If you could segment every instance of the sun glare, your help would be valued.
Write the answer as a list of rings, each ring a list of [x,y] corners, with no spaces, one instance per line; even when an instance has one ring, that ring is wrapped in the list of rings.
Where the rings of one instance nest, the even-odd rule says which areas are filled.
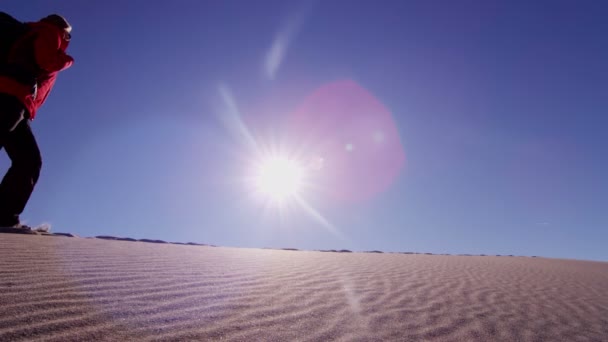
[[[304,168],[295,160],[284,157],[276,156],[268,157],[260,162],[257,166],[255,172],[255,186],[257,191],[275,203],[282,203],[286,200],[295,196],[299,193],[302,187],[304,176]]]

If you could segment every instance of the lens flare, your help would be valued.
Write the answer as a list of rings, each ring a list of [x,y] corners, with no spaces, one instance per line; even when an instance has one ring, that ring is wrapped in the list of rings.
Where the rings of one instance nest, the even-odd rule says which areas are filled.
[[[304,155],[322,155],[323,169],[315,178],[315,186],[334,199],[348,202],[367,201],[389,189],[399,176],[405,165],[405,152],[393,113],[370,92],[353,80],[342,80],[323,85],[317,89],[289,114],[286,129],[291,143],[299,146],[299,152]]]

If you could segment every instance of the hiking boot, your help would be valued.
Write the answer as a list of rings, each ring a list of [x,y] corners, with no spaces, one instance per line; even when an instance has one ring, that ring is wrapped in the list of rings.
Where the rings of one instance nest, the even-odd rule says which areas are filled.
[[[4,226],[0,225],[0,233],[4,233],[25,234],[38,234],[31,227],[24,224],[18,223],[19,224],[11,225],[6,225]]]
[[[20,229],[28,230],[32,230],[32,227],[29,226],[24,224],[18,223],[12,226],[7,227],[7,228]]]

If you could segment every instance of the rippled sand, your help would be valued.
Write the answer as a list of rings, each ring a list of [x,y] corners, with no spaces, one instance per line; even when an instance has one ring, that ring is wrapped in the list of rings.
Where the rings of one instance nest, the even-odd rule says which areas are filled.
[[[336,253],[195,246],[52,236],[0,234],[0,340],[91,341],[151,340],[324,341],[608,341],[608,263],[523,257],[455,256],[367,253]]]

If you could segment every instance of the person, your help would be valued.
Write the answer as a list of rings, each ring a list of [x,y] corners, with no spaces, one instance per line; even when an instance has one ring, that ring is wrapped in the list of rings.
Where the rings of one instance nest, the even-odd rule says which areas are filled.
[[[74,59],[66,53],[71,37],[72,27],[63,16],[52,14],[36,22],[26,23],[27,29],[11,47],[6,60],[0,62],[0,149],[4,148],[12,164],[0,184],[0,227],[30,228],[21,223],[20,218],[39,178],[42,162],[40,151],[29,122],[35,118],[38,110],[46,100],[54,85],[59,72],[72,66]]]

